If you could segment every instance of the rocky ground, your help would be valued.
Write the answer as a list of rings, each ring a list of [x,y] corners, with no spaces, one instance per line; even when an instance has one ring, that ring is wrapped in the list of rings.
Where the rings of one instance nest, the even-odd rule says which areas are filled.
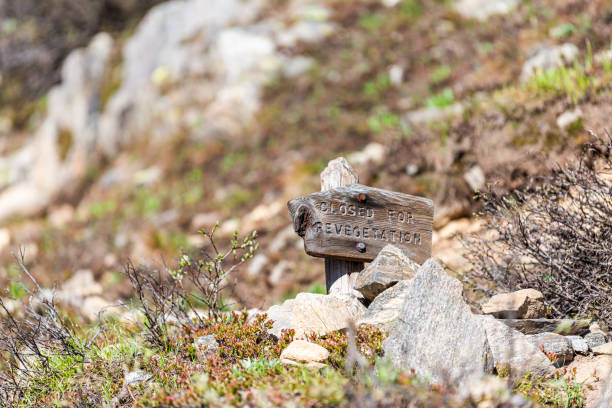
[[[389,354],[428,343],[442,331],[454,339],[468,326],[474,334],[460,347],[473,359],[505,364],[503,342],[512,337],[539,359],[535,371],[553,374],[543,355],[574,374],[572,381],[587,384],[582,392],[601,390],[590,368],[611,366],[607,354],[596,351],[608,339],[602,328],[587,328],[598,316],[574,316],[568,332],[552,334],[560,323],[525,301],[511,310],[498,310],[496,297],[485,303],[497,289],[489,283],[468,279],[470,268],[458,235],[479,233],[486,220],[471,216],[483,206],[475,193],[490,188],[497,194],[526,186],[531,176],[550,174],[554,165],[572,160],[593,131],[603,135],[610,112],[612,8],[607,1],[558,0],[373,0],[353,1],[331,0],[191,0],[163,2],[140,16],[131,11],[128,24],[90,35],[89,45],[72,50],[55,74],[62,78],[44,97],[3,98],[0,113],[0,284],[10,292],[3,298],[8,308],[20,309],[13,299],[23,295],[21,267],[12,255],[22,249],[24,264],[45,290],[56,286],[56,301],[80,324],[94,326],[101,310],[119,321],[138,315],[113,305],[137,300],[125,272],[128,263],[175,268],[182,251],[192,257],[212,248],[197,230],[220,223],[215,240],[226,248],[237,229],[246,235],[257,229],[259,248],[250,261],[235,272],[223,300],[228,308],[266,311],[276,322],[271,331],[280,338],[282,329],[293,329],[298,337],[312,331],[329,338],[313,341],[329,351],[334,340],[349,347],[311,321],[293,326],[294,314],[312,307],[348,310],[324,326],[345,329],[349,317],[395,333],[392,325],[379,320],[398,321],[389,308],[412,308],[404,324],[422,335],[418,345],[398,334],[375,350]],[[290,224],[286,201],[319,190],[319,175],[329,160],[344,155],[357,170],[362,184],[428,197],[435,202],[433,254],[458,281],[445,276],[438,266],[419,267],[420,280],[404,278],[381,294],[366,291],[367,303],[325,296],[323,261],[308,257]],[[416,327],[422,309],[452,310],[465,327]],[[445,291],[448,304],[422,304],[403,306],[399,292]],[[460,360],[447,375],[456,380],[469,373],[491,372],[491,365],[462,368]],[[440,349],[427,348],[428,361],[444,362],[449,357],[442,337]],[[524,390],[546,394],[549,389],[534,381],[503,389]],[[0,77],[3,90],[20,89],[20,74]],[[248,357],[297,361],[278,350],[269,355],[258,349]],[[128,398],[130,387],[109,390],[105,404]],[[337,361],[309,343],[313,363]],[[129,342],[116,342],[118,328],[103,345],[130,348]],[[113,367],[111,382],[124,384],[123,368]],[[143,373],[155,376],[156,385],[165,371],[155,373],[147,357]],[[194,331],[176,340],[197,348]],[[442,376],[423,365],[415,360],[425,377]],[[222,356],[231,342],[216,333]],[[483,312],[504,319],[510,330],[494,319],[478,317]],[[9,30],[18,21],[0,22],[1,30]],[[469,307],[462,300],[457,282],[462,283]],[[257,368],[277,375],[280,366]],[[115,364],[108,353],[105,364]]]

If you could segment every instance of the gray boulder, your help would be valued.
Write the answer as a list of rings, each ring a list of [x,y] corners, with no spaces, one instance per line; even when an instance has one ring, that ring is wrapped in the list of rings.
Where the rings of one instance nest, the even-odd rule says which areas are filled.
[[[445,382],[464,384],[493,371],[493,361],[484,326],[480,318],[472,314],[469,307],[463,300],[461,282],[447,275],[439,263],[433,259],[429,259],[419,269],[417,275],[406,285],[406,300],[402,307],[400,319],[391,331],[388,337],[382,344],[385,354],[396,368],[407,371],[414,369],[416,374],[438,384]]]
[[[354,288],[362,294],[367,300],[372,301],[382,292],[394,285],[399,281],[412,278],[415,275],[419,265],[414,262],[399,249],[396,246],[389,244],[382,249],[377,256],[363,271],[359,273],[354,284]]]
[[[538,349],[525,335],[509,327],[490,316],[482,316],[482,321],[484,325],[496,369],[499,375],[507,375],[514,379],[522,379],[528,372],[537,377],[548,377],[555,373],[555,368],[543,352]]]
[[[544,352],[552,358],[556,366],[561,366],[572,361],[574,353],[571,344],[564,336],[554,333],[542,333],[535,335],[528,335],[527,337],[531,343]]]
[[[204,360],[211,356],[216,354],[219,348],[219,345],[214,335],[204,335],[194,339],[194,345],[196,350],[196,354],[199,360]]]
[[[585,335],[584,338],[588,346],[591,350],[606,343],[606,337],[604,333],[598,332],[593,332]]]
[[[566,338],[570,343],[575,353],[585,354],[589,352],[589,347],[585,339],[580,336],[576,336],[574,335],[572,336],[566,336]]]
[[[389,332],[399,320],[401,313],[403,304],[405,303],[408,292],[407,289],[410,285],[410,280],[403,280],[380,294],[374,300],[369,306],[366,312],[356,324],[367,324],[382,329]]]

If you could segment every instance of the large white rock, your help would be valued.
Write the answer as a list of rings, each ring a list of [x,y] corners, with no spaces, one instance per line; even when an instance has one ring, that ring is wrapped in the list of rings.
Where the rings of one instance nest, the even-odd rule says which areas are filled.
[[[355,323],[367,310],[355,297],[348,295],[327,295],[307,293],[299,293],[296,298],[285,301],[282,305],[272,306],[267,312],[268,317],[274,321],[273,326],[270,333],[279,338],[283,329],[295,329],[295,338],[303,338],[306,334],[315,333],[322,335],[333,331],[347,328],[351,322]]]
[[[484,326],[480,317],[472,314],[469,307],[464,301],[462,295],[463,288],[458,280],[447,275],[443,268],[433,259],[429,259],[420,268],[417,274],[406,286],[406,300],[402,308],[399,322],[394,326],[383,344],[385,355],[396,368],[406,371],[414,369],[416,374],[439,384],[447,380],[456,385],[465,384],[480,378],[485,374],[493,372],[493,361]]]

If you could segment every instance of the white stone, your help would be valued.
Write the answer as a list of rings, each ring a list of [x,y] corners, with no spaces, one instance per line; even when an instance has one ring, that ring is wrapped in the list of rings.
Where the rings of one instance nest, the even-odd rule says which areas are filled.
[[[64,282],[62,286],[62,297],[68,298],[71,297],[84,297],[102,294],[103,290],[102,286],[96,282],[92,271],[88,269],[82,269],[75,272],[71,278]]]
[[[279,358],[300,362],[322,362],[328,359],[330,352],[320,345],[303,340],[293,340],[282,352]]]
[[[259,253],[254,256],[250,261],[247,268],[247,272],[249,276],[256,276],[260,275],[265,266],[268,264],[269,259],[265,254]]]
[[[0,252],[7,248],[10,245],[11,237],[10,231],[6,228],[1,228],[0,231]]]
[[[96,321],[98,318],[98,316],[107,311],[110,311],[110,309],[114,304],[99,296],[92,296],[85,298],[80,309],[81,314],[91,321]]]
[[[485,186],[485,176],[483,171],[480,166],[477,165],[470,168],[464,175],[464,179],[473,191],[481,191]]]
[[[402,82],[404,73],[404,69],[400,65],[394,64],[389,69],[389,77],[392,84],[396,85],[400,85]]]
[[[295,299],[289,299],[280,305],[272,306],[267,312],[268,316],[274,323],[270,333],[277,337],[281,335],[282,329],[295,329],[295,338],[302,338],[311,333],[323,335],[336,330],[346,329],[350,323],[359,320],[367,309],[355,297],[348,295],[326,295],[307,293],[299,293]]]
[[[579,108],[569,111],[565,112],[558,117],[556,122],[558,127],[561,129],[566,129],[583,118],[583,111]]]
[[[570,43],[565,43],[559,46],[545,47],[541,48],[530,58],[525,62],[522,69],[521,80],[525,81],[532,77],[537,71],[543,71],[559,67],[565,64],[572,63],[579,53],[578,47]]]
[[[595,355],[612,355],[612,342],[609,342],[602,345],[593,348],[592,350]]]
[[[387,152],[387,148],[383,145],[379,143],[373,142],[365,147],[362,151],[351,153],[348,157],[348,161],[353,164],[358,165],[366,163],[371,161],[377,164],[379,164],[383,161],[386,156]]]
[[[457,11],[463,16],[467,18],[474,18],[482,21],[486,20],[491,16],[501,14],[507,14],[519,4],[519,0],[460,0],[453,5]]]
[[[464,111],[464,106],[458,102],[442,108],[434,107],[428,107],[414,111],[409,112],[405,115],[405,119],[409,124],[418,125],[439,121],[443,121],[454,117],[458,117],[462,115]]]
[[[291,271],[295,266],[294,262],[283,259],[276,264],[272,269],[270,275],[269,280],[271,284],[275,285],[279,284],[287,272]]]
[[[581,336],[573,335],[571,336],[566,336],[566,338],[570,343],[575,353],[580,353],[584,354],[589,352],[589,347],[586,341]]]

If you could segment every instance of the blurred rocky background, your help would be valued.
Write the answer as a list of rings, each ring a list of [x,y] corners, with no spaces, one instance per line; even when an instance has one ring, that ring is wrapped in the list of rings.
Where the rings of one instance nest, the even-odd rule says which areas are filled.
[[[0,284],[10,289],[19,272],[11,253],[22,249],[31,272],[48,287],[57,282],[67,299],[93,317],[100,307],[132,296],[122,271],[128,260],[151,265],[175,262],[181,249],[190,254],[207,248],[198,230],[220,222],[219,240],[228,239],[235,230],[259,232],[260,251],[240,272],[226,300],[239,306],[263,308],[306,290],[317,292],[324,288],[323,261],[307,257],[289,223],[286,201],[319,189],[319,174],[329,160],[344,155],[358,171],[362,184],[428,197],[436,202],[434,254],[460,276],[468,267],[456,234],[477,232],[483,221],[471,216],[481,208],[474,193],[491,187],[500,193],[525,186],[530,176],[548,174],[553,166],[571,160],[589,138],[588,130],[604,132],[612,109],[609,90],[612,77],[612,4],[603,0],[171,0],[90,0],[0,0]]]

